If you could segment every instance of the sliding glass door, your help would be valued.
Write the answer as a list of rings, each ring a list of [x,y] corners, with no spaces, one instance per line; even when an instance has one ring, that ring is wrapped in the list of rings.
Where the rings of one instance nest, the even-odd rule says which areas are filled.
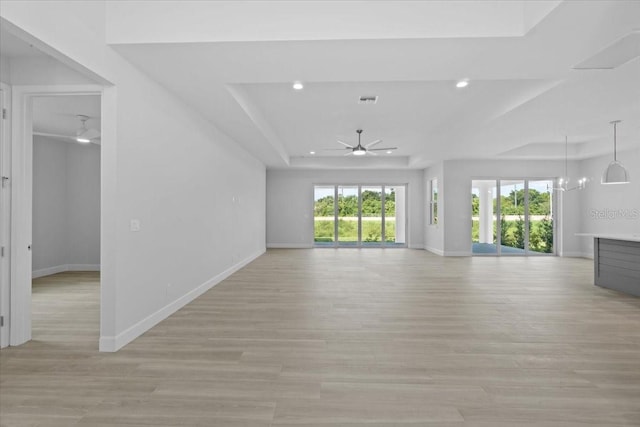
[[[553,180],[519,179],[473,180],[471,199],[472,234],[471,240],[473,255],[529,255],[554,253],[553,192]]]
[[[383,232],[382,211],[382,186],[363,187],[361,189],[362,207],[361,205],[362,232],[361,241],[363,246],[380,246],[382,241]]]
[[[338,209],[337,213],[338,233],[337,242],[339,246],[357,246],[360,239],[360,218],[358,214],[360,209],[360,203],[359,190],[358,186],[338,186]]]
[[[552,192],[553,184],[553,180],[531,180],[528,184],[528,217],[530,225],[529,229],[528,250],[534,253],[546,254],[554,252],[554,225]]]
[[[406,247],[406,185],[321,185],[314,187],[314,240],[315,246],[346,247],[382,247],[395,246]]]
[[[335,243],[335,207],[335,186],[316,186],[314,189],[314,239],[315,245],[322,246],[333,246]]]
[[[525,242],[525,180],[500,180],[500,249],[502,254],[524,254]]]
[[[398,246],[402,247],[406,246],[406,216],[405,212],[406,206],[406,186],[384,186],[384,212],[385,218],[384,225],[385,245],[390,246]]]

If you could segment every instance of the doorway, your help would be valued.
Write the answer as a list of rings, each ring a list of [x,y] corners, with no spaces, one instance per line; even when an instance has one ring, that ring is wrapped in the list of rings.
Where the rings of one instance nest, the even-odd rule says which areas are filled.
[[[471,180],[471,243],[473,255],[492,255],[496,256],[507,255],[555,255],[555,208],[554,179],[491,179],[489,180]]]
[[[99,337],[100,205],[100,167],[101,95],[78,95],[33,96],[32,105],[32,270],[32,337],[40,341],[53,341],[75,345],[82,339],[91,339],[86,345],[94,345]]]
[[[33,184],[34,176],[34,137],[39,138],[46,134],[48,138],[61,140],[75,135],[80,126],[74,124],[71,130],[41,128],[37,121],[34,122],[34,104],[38,104],[40,99],[48,98],[81,97],[90,96],[97,97],[100,110],[98,115],[102,117],[103,87],[94,85],[77,85],[73,86],[12,86],[12,109],[15,113],[12,119],[11,165],[11,236],[10,259],[11,268],[10,291],[10,300],[9,345],[20,345],[32,339],[32,295],[34,210]],[[53,265],[67,269],[74,269],[74,265],[64,263]],[[55,116],[53,121],[57,123],[64,122],[65,116]],[[84,185],[84,178],[76,179],[75,184]],[[103,202],[98,203],[98,212],[102,212]],[[100,200],[102,191],[98,190],[95,196]],[[76,116],[67,119],[78,121]],[[97,171],[100,177],[102,167]],[[45,273],[54,272],[46,269]],[[99,242],[100,248],[104,242]]]
[[[406,247],[407,243],[406,238],[406,185],[315,185],[314,190],[314,246],[322,247]]]

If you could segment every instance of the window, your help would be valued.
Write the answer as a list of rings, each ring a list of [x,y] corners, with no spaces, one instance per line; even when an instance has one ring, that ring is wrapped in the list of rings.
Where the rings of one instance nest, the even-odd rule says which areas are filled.
[[[430,181],[430,193],[429,206],[430,204],[429,224],[434,225],[438,225],[438,182],[435,178]]]
[[[335,188],[332,186],[316,186],[314,190],[314,240],[316,245],[324,245],[333,246],[335,239]]]
[[[335,247],[386,247],[393,246],[406,247],[406,185],[319,185],[314,187],[314,244],[318,247],[326,246]]]
[[[555,237],[553,179],[495,179],[493,180],[473,180],[471,186],[471,232],[472,254],[477,255],[491,254],[496,255],[522,255],[553,254],[555,250],[554,243]]]

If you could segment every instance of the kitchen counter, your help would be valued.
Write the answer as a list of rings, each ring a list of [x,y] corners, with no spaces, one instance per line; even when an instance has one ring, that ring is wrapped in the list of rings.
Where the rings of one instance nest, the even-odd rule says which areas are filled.
[[[620,240],[636,242],[640,242],[640,234],[621,234],[599,233],[577,233],[574,235],[578,236],[609,239],[612,240]]]
[[[615,290],[636,296],[640,296],[640,234],[593,234],[581,233],[577,236],[594,237],[594,281],[595,285]]]

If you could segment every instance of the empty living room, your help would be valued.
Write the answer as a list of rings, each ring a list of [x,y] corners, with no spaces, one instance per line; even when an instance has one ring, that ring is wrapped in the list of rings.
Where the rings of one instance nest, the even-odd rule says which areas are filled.
[[[65,1],[1,0],[0,13],[0,427],[57,426],[385,427],[640,426],[640,2],[631,0],[273,1]]]

